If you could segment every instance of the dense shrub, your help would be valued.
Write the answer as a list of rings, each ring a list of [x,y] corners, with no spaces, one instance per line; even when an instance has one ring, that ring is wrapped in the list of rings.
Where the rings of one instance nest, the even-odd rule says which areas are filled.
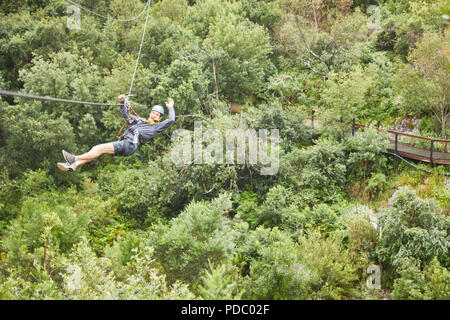
[[[428,199],[424,200],[418,197],[415,191],[408,188],[402,188],[396,191],[390,200],[391,207],[383,212],[379,216],[379,222],[382,229],[382,236],[377,246],[376,251],[379,259],[386,267],[391,268],[397,272],[402,266],[404,258],[416,258],[421,268],[430,263],[433,258],[444,258],[448,251],[450,244],[448,238],[448,217],[440,214],[436,211],[436,205],[434,200]]]
[[[231,201],[227,195],[223,194],[209,203],[201,202],[191,202],[182,213],[171,221],[170,225],[159,224],[155,226],[149,235],[150,243],[155,249],[154,256],[161,264],[167,276],[169,283],[179,280],[186,281],[192,285],[198,284],[201,271],[208,267],[208,260],[215,265],[223,262],[231,258],[236,249],[234,241],[236,234],[232,229],[230,222],[225,215],[231,210]]]
[[[398,300],[448,300],[450,297],[450,290],[449,286],[450,280],[450,273],[447,268],[441,266],[436,257],[427,265],[423,272],[414,259],[406,259],[402,263],[402,267],[400,267],[398,272],[400,276],[394,282],[392,294],[392,298]]]
[[[300,247],[291,240],[273,242],[270,246],[265,246],[258,249],[259,258],[251,261],[249,277],[245,281],[245,290],[244,298],[255,299],[308,299],[317,276],[314,270],[307,267],[301,258]]]

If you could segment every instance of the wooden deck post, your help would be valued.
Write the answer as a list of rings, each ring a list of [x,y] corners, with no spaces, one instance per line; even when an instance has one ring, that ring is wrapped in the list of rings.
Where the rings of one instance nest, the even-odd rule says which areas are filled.
[[[434,141],[435,140],[431,139],[430,148],[430,166],[433,167],[433,147]]]
[[[396,154],[397,154],[398,148],[398,134],[399,133],[395,132],[395,149],[394,149]]]
[[[396,155],[397,154],[398,146],[398,134],[399,133],[395,132],[395,145],[394,150]],[[398,163],[398,159],[396,156],[394,159],[394,173],[397,174]]]
[[[353,117],[352,126],[352,136],[356,135],[355,134],[355,120]]]
[[[444,152],[447,153],[447,143],[445,143],[445,145]],[[448,134],[446,134],[446,140],[448,140]]]

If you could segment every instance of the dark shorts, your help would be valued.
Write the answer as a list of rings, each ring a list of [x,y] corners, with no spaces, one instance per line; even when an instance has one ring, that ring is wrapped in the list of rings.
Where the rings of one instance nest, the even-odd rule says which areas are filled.
[[[119,141],[113,142],[114,150],[114,155],[126,156],[130,156],[131,155],[137,150],[138,146],[128,139],[124,139]]]

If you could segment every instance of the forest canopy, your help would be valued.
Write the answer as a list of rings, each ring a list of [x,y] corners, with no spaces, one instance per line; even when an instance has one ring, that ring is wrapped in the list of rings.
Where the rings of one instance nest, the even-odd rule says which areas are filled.
[[[152,0],[146,25],[146,0],[40,0],[0,1],[0,90],[72,100],[108,104],[103,106],[0,96],[0,299],[337,299],[450,299],[450,270],[450,182],[447,165],[432,166],[414,161],[415,168],[386,154],[390,137],[372,127],[403,128],[413,134],[436,139],[448,139],[450,78],[449,0]],[[72,172],[59,171],[55,163],[63,161],[62,149],[79,156],[100,143],[113,142],[123,122],[116,97],[128,93],[137,61],[130,103],[137,114],[147,116],[153,105],[164,105],[169,96],[174,100],[175,124],[128,157],[104,155]],[[236,140],[251,141],[253,130],[258,140],[267,132],[267,161],[251,160],[252,143],[242,149],[246,161],[231,164],[223,151],[223,161],[199,162],[194,156],[188,162],[174,161],[173,154],[191,156],[199,146],[208,152],[224,150],[230,132],[238,132]],[[352,134],[351,120],[371,127]],[[445,143],[434,143],[437,151],[448,150]],[[197,134],[212,135],[197,143]],[[373,267],[380,271],[380,279],[374,279]],[[188,140],[188,151],[177,143]],[[422,140],[415,145],[428,150]],[[266,171],[271,164],[276,170]]]

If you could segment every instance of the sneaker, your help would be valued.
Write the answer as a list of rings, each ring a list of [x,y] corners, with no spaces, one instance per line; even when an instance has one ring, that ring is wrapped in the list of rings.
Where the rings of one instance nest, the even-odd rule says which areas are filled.
[[[71,154],[64,150],[62,150],[62,153],[67,163],[71,165],[72,164],[76,161],[75,158],[75,156]]]
[[[65,171],[74,171],[75,169],[75,168],[74,164],[71,164],[59,162],[58,164],[57,162],[57,166],[60,170]]]

